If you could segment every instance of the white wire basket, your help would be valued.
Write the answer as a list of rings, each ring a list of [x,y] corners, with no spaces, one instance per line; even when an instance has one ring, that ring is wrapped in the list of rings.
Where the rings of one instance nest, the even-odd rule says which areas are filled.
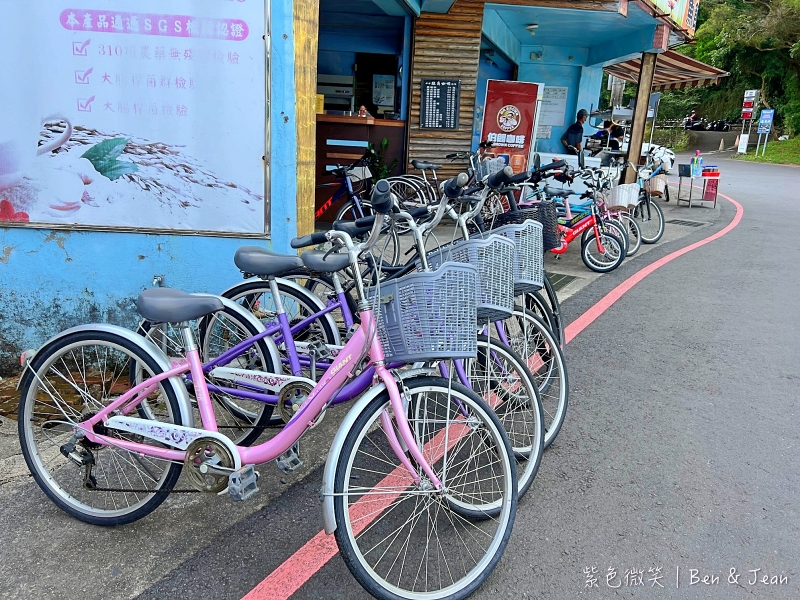
[[[631,209],[637,205],[641,187],[636,183],[619,185],[611,189],[608,202],[609,208],[622,210]]]

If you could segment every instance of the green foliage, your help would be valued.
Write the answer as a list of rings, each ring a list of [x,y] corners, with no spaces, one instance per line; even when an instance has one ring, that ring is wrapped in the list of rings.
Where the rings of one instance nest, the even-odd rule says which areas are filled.
[[[653,136],[653,143],[659,145],[669,148],[676,152],[682,152],[690,145],[690,138],[688,132],[681,128],[663,128],[657,127]],[[650,124],[646,128],[644,139],[648,143],[650,139]]]
[[[800,165],[800,137],[796,137],[786,141],[772,141],[768,142],[765,156],[761,157],[761,150],[757,158],[753,152],[746,155],[737,156],[738,159],[759,162]]]
[[[368,165],[372,175],[372,181],[374,183],[389,176],[398,163],[398,159],[394,159],[390,165],[385,165],[386,153],[389,143],[388,139],[383,138],[380,149],[376,151],[372,143],[368,143],[368,151],[372,151],[368,160]]]
[[[123,175],[138,171],[138,166],[131,162],[123,161],[118,160],[129,140],[126,138],[116,138],[106,140],[95,145],[82,154],[82,158],[85,158],[91,162],[97,172],[113,181]]]
[[[666,119],[680,119],[693,109],[708,120],[724,118],[733,120],[739,117],[744,89],[761,89],[763,107],[776,109],[776,129],[800,134],[800,0],[703,0],[700,5],[700,13],[695,45],[681,48],[682,53],[730,72],[720,85],[705,88],[666,92],[662,98],[660,117]]]

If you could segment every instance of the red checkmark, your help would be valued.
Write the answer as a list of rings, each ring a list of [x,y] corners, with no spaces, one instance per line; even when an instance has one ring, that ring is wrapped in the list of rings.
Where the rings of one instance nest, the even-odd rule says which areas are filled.
[[[93,68],[90,68],[84,72],[77,70],[75,72],[75,82],[78,84],[88,84],[90,83],[89,79],[89,75],[93,72]]]
[[[83,112],[91,112],[91,103],[95,100],[95,96],[91,96],[90,98],[86,99],[78,99],[77,101],[78,107],[78,111]]]
[[[73,51],[73,55],[80,56],[87,56],[87,47],[90,43],[91,39],[89,39],[82,43],[78,42],[73,42],[72,45]]]

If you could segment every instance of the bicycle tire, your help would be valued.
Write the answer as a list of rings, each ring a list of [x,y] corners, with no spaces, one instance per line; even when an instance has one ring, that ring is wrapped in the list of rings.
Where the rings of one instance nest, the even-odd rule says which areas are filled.
[[[596,238],[593,232],[582,246],[581,251],[581,256],[584,263],[590,270],[600,273],[606,273],[612,271],[618,267],[625,258],[624,246],[617,236],[610,233],[601,233],[601,239],[606,252],[600,253]],[[592,254],[592,248],[596,249],[596,254]]]
[[[641,236],[641,231],[638,224],[631,216],[626,213],[620,213],[619,218],[624,227],[627,234],[628,242],[628,250],[625,257],[633,256],[637,253],[641,246],[642,241]]]
[[[277,316],[271,290],[268,282],[261,280],[252,280],[243,282],[225,291],[221,295],[235,302],[241,303],[245,308],[249,310],[268,327],[277,323]],[[307,317],[318,312],[318,308],[313,300],[286,283],[277,277],[276,281],[290,325],[298,323]],[[340,341],[339,329],[336,322],[328,313],[315,319],[304,329],[295,336],[295,341],[321,341],[326,344],[337,345]],[[313,295],[309,290],[308,295]]]
[[[556,438],[564,423],[569,403],[569,382],[568,371],[563,352],[556,338],[545,322],[532,312],[520,305],[516,305],[511,317],[507,318],[503,323],[508,344],[516,354],[522,358],[536,382],[543,411],[545,434],[543,449],[548,448]]]
[[[83,330],[58,338],[36,353],[24,378],[20,398],[18,429],[23,457],[37,484],[58,507],[79,520],[99,526],[115,526],[130,523],[148,515],[166,499],[179,477],[182,465],[145,456],[112,446],[104,446],[80,440],[75,443],[76,451],[91,459],[96,467],[92,473],[97,488],[116,488],[123,482],[133,481],[145,489],[152,489],[152,493],[120,492],[91,490],[84,485],[85,470],[63,455],[60,449],[71,441],[75,426],[107,404],[105,395],[122,394],[122,388],[130,389],[132,367],[123,358],[141,363],[151,377],[164,372],[150,353],[126,338],[112,332],[97,330]],[[151,413],[165,423],[183,424],[173,380],[166,379],[146,399],[151,405]],[[102,428],[103,435],[141,441],[136,435]],[[36,441],[37,430],[42,434],[47,445],[43,452]],[[80,352],[80,360],[77,351],[82,348],[94,348],[93,352]],[[57,386],[51,382],[48,373],[52,370]],[[132,497],[133,504],[119,508]],[[99,368],[101,357],[108,360]],[[71,484],[62,483],[61,479],[75,482]],[[96,499],[102,507],[91,504]],[[47,418],[48,413],[58,418]],[[101,355],[99,348],[107,349]],[[110,475],[113,468],[117,476]]]
[[[559,326],[556,321],[556,318],[548,303],[539,292],[531,292],[523,295],[521,304],[533,312],[542,319],[554,336],[558,338],[557,330]]]
[[[523,497],[532,484],[540,466],[544,443],[545,432],[543,408],[537,383],[521,357],[497,338],[478,335],[478,352],[476,358],[464,360],[464,367],[472,389],[489,405],[498,417],[508,437],[516,459],[518,496]],[[479,519],[482,514],[493,516],[493,512],[486,509],[471,509],[460,514]]]
[[[651,199],[646,191],[642,191],[639,201],[632,212],[632,217],[636,220],[641,232],[641,241],[646,244],[653,244],[659,241],[663,235],[665,227],[663,213],[658,204]]]
[[[477,395],[456,383],[434,377],[421,377],[403,381],[410,404],[434,402],[431,420],[426,418],[426,437],[417,441],[447,490],[447,494],[427,490],[415,484],[386,442],[386,437],[378,423],[379,415],[390,406],[388,392],[384,391],[367,405],[346,436],[334,476],[334,509],[337,525],[335,537],[342,558],[353,575],[366,591],[380,599],[448,598],[454,600],[466,598],[484,582],[498,563],[507,545],[513,526],[517,504],[516,475],[510,444],[496,416]],[[491,494],[500,500],[502,507],[498,517],[474,524],[454,510],[446,498],[460,493],[470,498],[479,483],[483,485],[481,498]],[[458,405],[468,411],[470,427],[464,427],[465,420],[449,416],[459,412]],[[449,560],[459,544],[466,550],[460,558],[451,560],[444,572],[443,560]],[[445,454],[441,438],[447,434],[457,439]],[[492,486],[479,480],[491,470],[496,476]],[[437,547],[431,550],[429,541],[435,532]],[[469,533],[469,547],[463,540],[461,530]],[[427,512],[427,518],[412,518],[418,512]],[[391,573],[402,556],[397,573]],[[482,532],[481,538],[473,535],[474,530]],[[405,568],[405,562],[413,562],[413,567]],[[441,577],[449,577],[450,581],[443,584]],[[417,581],[420,576],[425,578],[422,586]],[[391,519],[401,527],[387,523]],[[415,511],[406,519],[409,510]]]

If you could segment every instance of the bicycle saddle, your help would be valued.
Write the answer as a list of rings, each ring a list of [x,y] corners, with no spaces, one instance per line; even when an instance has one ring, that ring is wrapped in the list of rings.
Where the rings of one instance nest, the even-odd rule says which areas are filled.
[[[440,169],[442,165],[420,160],[415,159],[410,162],[414,168],[420,170],[435,170]]]
[[[137,300],[137,309],[143,318],[154,323],[177,323],[199,318],[222,309],[223,305],[220,299],[214,296],[199,294],[191,294],[171,288],[149,288],[140,293]]]
[[[304,266],[299,256],[275,253],[257,246],[244,246],[237,249],[234,258],[234,263],[241,271],[262,277],[278,276],[283,273]]]
[[[571,195],[575,195],[578,193],[568,189],[564,189],[556,188],[549,186],[545,186],[544,191],[546,195],[553,197],[557,197],[566,198]]]
[[[344,269],[350,265],[350,261],[349,256],[345,253],[332,253],[327,256],[325,251],[317,250],[309,250],[302,253],[301,259],[304,264],[309,270],[324,273],[330,273],[339,271]]]

